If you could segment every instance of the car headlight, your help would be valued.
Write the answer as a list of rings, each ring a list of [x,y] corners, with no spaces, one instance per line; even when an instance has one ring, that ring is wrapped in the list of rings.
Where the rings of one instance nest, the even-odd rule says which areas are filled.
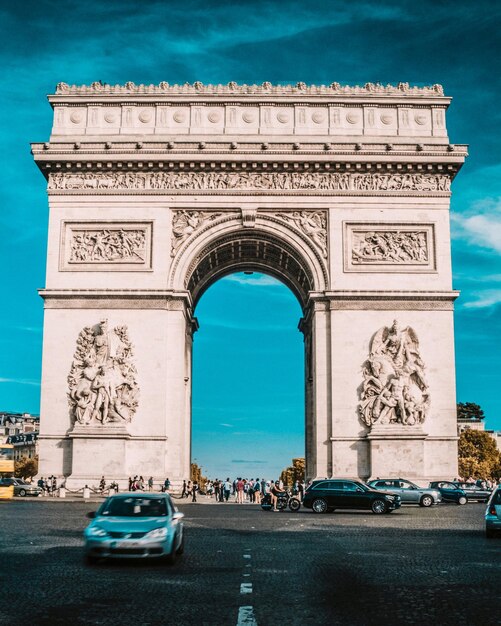
[[[94,537],[104,537],[108,536],[108,533],[102,528],[98,526],[93,526],[88,529],[88,532],[89,536]]]
[[[395,500],[395,496],[393,495],[386,495],[386,498],[390,500]]]
[[[161,527],[153,530],[146,534],[147,539],[165,539],[167,536],[168,532],[166,527]]]

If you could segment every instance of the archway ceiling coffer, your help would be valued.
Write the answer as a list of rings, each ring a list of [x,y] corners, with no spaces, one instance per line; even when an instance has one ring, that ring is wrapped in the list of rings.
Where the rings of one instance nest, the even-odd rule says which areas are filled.
[[[296,295],[302,306],[306,305],[309,293],[314,290],[314,282],[312,274],[295,250],[290,246],[277,238],[261,232],[244,233],[236,232],[222,237],[206,247],[194,258],[189,267],[185,283],[185,287],[192,295],[195,306],[197,302],[206,289],[217,280],[223,276],[238,271],[261,271],[276,277],[286,283]]]

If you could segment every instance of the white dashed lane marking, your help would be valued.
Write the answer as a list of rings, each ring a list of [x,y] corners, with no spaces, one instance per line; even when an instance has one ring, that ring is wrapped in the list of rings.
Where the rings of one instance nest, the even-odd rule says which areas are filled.
[[[243,594],[248,594],[252,593],[252,583],[241,583],[240,589],[240,593]]]
[[[253,606],[241,606],[239,609],[237,626],[257,626],[257,622],[254,615]]]

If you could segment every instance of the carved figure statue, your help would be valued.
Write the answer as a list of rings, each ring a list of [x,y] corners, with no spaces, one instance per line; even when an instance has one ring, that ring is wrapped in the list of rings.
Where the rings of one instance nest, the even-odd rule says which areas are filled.
[[[72,418],[80,425],[105,425],[110,422],[126,423],[131,421],[137,409],[139,394],[139,389],[136,379],[136,370],[132,361],[133,351],[126,326],[119,326],[109,332],[107,320],[103,320],[97,325],[84,328],[77,339],[77,346],[68,379],[69,389],[68,396]]]
[[[326,220],[325,213],[321,212],[304,211],[298,212],[297,211],[290,214],[283,212],[276,215],[280,218],[293,223],[305,234],[313,241],[322,252],[323,256],[327,258],[327,243]]]
[[[390,327],[382,327],[374,336],[371,342],[369,359],[365,362],[362,371],[364,380],[362,385],[361,398],[358,408],[361,421],[369,428],[376,423],[387,424],[417,425],[423,423],[428,413],[430,402],[428,385],[424,373],[424,365],[419,352],[419,343],[415,331],[410,327],[402,329],[396,319]]]
[[[175,256],[178,249],[194,232],[203,226],[206,222],[211,221],[223,214],[219,212],[214,212],[192,211],[181,210],[174,213],[172,225],[172,233],[171,256]]]

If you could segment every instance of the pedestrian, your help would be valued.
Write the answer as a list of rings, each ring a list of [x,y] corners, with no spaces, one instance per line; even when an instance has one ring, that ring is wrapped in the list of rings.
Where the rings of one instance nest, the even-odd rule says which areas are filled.
[[[245,485],[243,480],[239,477],[237,481],[236,488],[236,494],[237,498],[236,500],[238,504],[243,504],[244,502],[244,491]]]
[[[39,478],[37,482],[37,486],[42,490],[42,494],[44,494],[44,480],[42,476],[41,478]]]
[[[57,481],[55,476],[52,476],[51,493],[51,494],[54,498],[56,494],[57,485]]]
[[[196,495],[196,494],[198,490],[198,485],[197,481],[194,481],[191,488],[192,494],[192,502],[197,502]]]
[[[253,502],[257,504],[260,504],[261,500],[260,486],[260,482],[259,478],[257,478],[254,484]]]
[[[170,481],[171,480],[167,477],[164,482],[164,492],[168,493],[171,485]]]
[[[228,502],[231,492],[232,488],[232,484],[228,476],[226,480],[224,483],[223,487],[224,501]]]
[[[129,476],[128,481],[128,491],[132,491],[132,477]]]
[[[104,492],[106,484],[104,476],[102,476],[99,485],[99,490],[102,492]]]
[[[186,480],[183,480],[182,490],[181,497],[182,498],[187,497],[187,487]]]
[[[148,491],[151,492],[153,491],[153,487],[154,483],[153,478],[151,475],[148,480]]]

